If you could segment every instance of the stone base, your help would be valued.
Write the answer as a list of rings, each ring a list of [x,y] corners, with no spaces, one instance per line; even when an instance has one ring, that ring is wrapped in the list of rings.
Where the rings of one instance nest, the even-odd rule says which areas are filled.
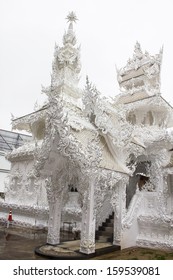
[[[71,241],[63,242],[57,245],[58,246],[54,246],[47,244],[45,244],[35,249],[35,253],[44,257],[52,259],[62,259],[60,260],[71,259],[77,260],[84,259],[90,259],[94,257],[98,256],[111,252],[120,250],[120,246],[114,246],[110,243],[96,243],[96,249],[94,253],[89,254],[83,253],[79,251],[80,245],[80,240],[74,240],[76,241]]]

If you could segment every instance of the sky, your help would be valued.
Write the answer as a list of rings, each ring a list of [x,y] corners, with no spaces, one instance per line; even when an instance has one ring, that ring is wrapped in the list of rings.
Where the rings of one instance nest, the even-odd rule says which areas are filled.
[[[173,105],[172,82],[173,52],[173,34],[172,30],[173,22],[173,0],[86,0],[88,1],[77,0],[0,0],[0,129],[11,130],[11,114],[17,117],[27,114],[33,111],[35,103],[42,104],[46,98],[41,92],[41,85],[46,86],[50,86],[50,79],[55,42],[62,47],[62,39],[64,32],[68,26],[66,18],[69,12],[74,11],[79,20],[74,25],[78,45],[81,45],[81,61],[82,65],[80,87],[84,89],[86,75],[88,75],[90,80],[104,96],[115,96],[120,93],[116,77],[116,68],[124,67],[129,57],[132,57],[135,44],[138,40],[143,51],[147,50],[151,55],[158,54],[163,45],[163,57],[161,75],[161,92],[164,98]]]

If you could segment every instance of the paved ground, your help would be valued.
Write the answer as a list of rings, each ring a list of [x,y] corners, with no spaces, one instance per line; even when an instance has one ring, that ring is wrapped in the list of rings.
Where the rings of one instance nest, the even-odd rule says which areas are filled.
[[[46,234],[40,232],[39,234],[34,232],[29,232],[26,238],[25,235],[22,231],[18,232],[13,229],[8,230],[4,228],[0,227],[0,260],[39,260],[48,259],[50,258],[43,257],[35,254],[34,252],[35,248],[42,245],[46,243]],[[152,260],[173,260],[173,252],[167,252],[159,250],[154,250],[143,248],[130,248],[121,251],[117,251],[109,253],[94,257],[93,259],[112,260]]]
[[[45,239],[44,238],[38,239],[31,239],[12,234],[1,231],[0,234],[0,260],[17,260],[21,259],[25,260],[36,259],[43,259],[42,257],[35,254],[34,251],[35,247],[40,245],[44,243]]]
[[[10,228],[8,229],[4,227],[0,229],[0,259],[7,260],[14,259],[12,260],[19,259],[23,259],[25,260],[34,259],[32,260],[41,259],[57,258],[62,259],[66,258],[77,259],[82,259],[86,256],[77,252],[80,247],[80,240],[74,240],[66,242],[64,239],[74,238],[67,233],[65,236],[61,236],[62,241],[60,245],[54,246],[46,245],[46,233],[39,231],[41,232],[26,231],[22,229]],[[101,250],[103,255],[103,250],[111,250],[113,245],[110,243],[96,243],[96,248],[99,255]],[[35,247],[39,248],[38,250],[41,255],[35,254]]]

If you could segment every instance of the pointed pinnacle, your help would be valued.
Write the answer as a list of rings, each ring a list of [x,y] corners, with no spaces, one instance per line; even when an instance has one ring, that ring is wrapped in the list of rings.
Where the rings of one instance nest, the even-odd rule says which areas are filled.
[[[69,13],[66,19],[67,19],[67,22],[76,22],[78,20],[75,13],[73,11]]]

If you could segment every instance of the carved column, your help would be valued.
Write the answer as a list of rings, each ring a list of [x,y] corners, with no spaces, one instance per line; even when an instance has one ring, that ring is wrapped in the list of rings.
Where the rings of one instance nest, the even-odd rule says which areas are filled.
[[[60,242],[60,234],[61,220],[61,216],[62,200],[63,194],[62,190],[59,190],[57,185],[52,184],[51,180],[47,180],[47,193],[49,205],[49,215],[48,228],[47,243],[53,245],[59,244]]]
[[[120,246],[121,244],[122,223],[122,220],[125,214],[125,209],[126,197],[125,190],[126,186],[121,182],[119,182],[115,189],[111,199],[111,203],[113,208],[114,214],[114,223],[113,240],[113,244],[116,245]]]
[[[87,188],[84,193],[83,207],[82,212],[82,218],[81,235],[80,252],[84,253],[85,254],[90,254],[95,252],[95,218],[94,199],[95,201],[94,194],[94,180],[92,177],[88,183],[88,184]]]

